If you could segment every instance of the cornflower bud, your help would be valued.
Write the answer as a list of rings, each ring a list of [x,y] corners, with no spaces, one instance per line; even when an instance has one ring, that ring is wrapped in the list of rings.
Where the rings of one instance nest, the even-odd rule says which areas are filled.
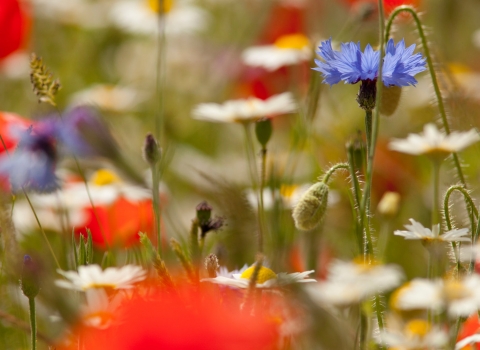
[[[32,259],[29,255],[25,255],[23,260],[23,264],[20,281],[23,294],[29,298],[34,298],[38,294],[40,289],[39,278],[38,274],[39,272],[38,265],[34,263]]]

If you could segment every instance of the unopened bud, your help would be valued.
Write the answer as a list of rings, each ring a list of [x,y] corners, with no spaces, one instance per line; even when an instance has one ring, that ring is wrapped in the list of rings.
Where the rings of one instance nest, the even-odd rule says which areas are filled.
[[[255,131],[257,139],[261,145],[265,148],[272,135],[272,124],[270,119],[259,120],[255,125]]]
[[[397,108],[400,100],[402,89],[398,86],[392,86],[388,87],[384,86],[383,88],[380,107],[380,113],[386,116],[389,116],[393,114]]]
[[[217,272],[219,269],[219,264],[218,259],[216,255],[212,253],[208,255],[205,259],[205,267],[208,273],[209,278],[214,278],[217,276]]]
[[[161,150],[155,137],[150,133],[149,132],[146,136],[143,149],[143,156],[145,160],[149,165],[153,166],[157,164],[161,157]]]
[[[208,223],[211,217],[212,208],[206,201],[202,201],[201,203],[197,205],[196,210],[196,215],[200,226],[204,225]]]
[[[385,216],[389,216],[393,217],[394,216],[398,213],[400,200],[400,196],[398,193],[394,192],[387,192],[389,191],[385,192],[380,201],[377,207],[378,212],[383,215]]]
[[[320,225],[324,218],[328,202],[329,187],[323,182],[318,182],[310,187],[303,195],[295,207],[292,215],[295,222],[295,226],[299,229],[304,231],[308,231],[313,229]]]
[[[29,255],[25,255],[24,257],[22,270],[20,284],[21,282],[21,287],[23,294],[29,298],[34,298],[38,293],[40,289],[39,280],[39,272],[38,265],[34,263],[32,259]]]

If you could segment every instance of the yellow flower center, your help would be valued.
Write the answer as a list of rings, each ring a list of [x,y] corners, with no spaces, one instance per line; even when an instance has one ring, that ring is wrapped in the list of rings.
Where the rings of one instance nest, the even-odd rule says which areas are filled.
[[[458,300],[463,299],[468,297],[472,294],[470,290],[469,290],[461,283],[457,281],[451,280],[445,283],[444,291],[445,295],[448,300]]]
[[[294,34],[282,36],[277,39],[274,44],[277,48],[284,49],[295,49],[299,50],[309,46],[310,44],[309,40],[305,35],[301,34],[297,33],[299,34]]]
[[[287,198],[291,198],[293,194],[298,187],[297,185],[281,185],[280,189],[280,193],[282,197]]]
[[[276,278],[277,276],[272,270],[266,267],[262,266],[260,269],[257,280],[257,284],[260,284],[264,283],[269,280],[272,279]],[[245,279],[250,279],[252,276],[255,269],[255,264],[247,269],[241,274],[240,278]]]
[[[426,336],[430,330],[430,326],[428,322],[424,320],[420,319],[414,319],[407,323],[405,327],[405,334],[409,337],[411,338],[418,337],[422,338]]]
[[[151,10],[157,13],[162,14],[170,12],[171,9],[173,5],[173,0],[148,0],[148,5]]]
[[[112,171],[105,169],[100,169],[95,172],[91,178],[91,182],[96,185],[99,186],[109,185],[109,184],[121,182],[120,178],[114,173]]]

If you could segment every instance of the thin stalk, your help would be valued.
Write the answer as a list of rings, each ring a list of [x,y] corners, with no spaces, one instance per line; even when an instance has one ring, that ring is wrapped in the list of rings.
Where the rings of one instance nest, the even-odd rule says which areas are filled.
[[[361,254],[363,250],[363,234],[362,229],[360,224],[362,215],[360,211],[361,192],[360,187],[355,168],[353,153],[353,150],[350,146],[347,150],[347,156],[349,168],[350,176],[352,183],[353,187],[352,189],[354,201],[354,209],[353,211],[356,216],[355,221],[355,232],[357,237],[358,247],[358,254]]]
[[[161,259],[162,253],[162,248],[161,225],[161,215],[159,187],[160,185],[159,173],[158,164],[154,164],[151,166],[152,178],[152,203],[155,221],[155,232],[157,239],[157,252]]]
[[[338,163],[331,167],[325,174],[321,180],[323,182],[326,184],[328,184],[328,182],[337,170],[345,170],[349,171],[350,169],[349,163]]]
[[[441,161],[437,160],[433,160],[432,178],[433,192],[433,196],[432,211],[431,216],[432,214],[431,222],[432,228],[435,225],[439,224],[440,220],[439,219],[440,215],[439,208],[439,183],[440,171]]]
[[[165,0],[158,0],[158,6],[159,10],[158,19],[157,51],[156,72],[156,98],[157,102],[155,124],[155,134],[158,140],[163,140],[164,109],[164,92],[166,77],[166,71],[165,67],[166,57],[166,43],[164,9],[165,11]]]
[[[36,326],[36,318],[35,303],[35,299],[36,298],[32,297],[27,299],[29,299],[29,312],[30,316],[31,336],[31,348],[32,350],[36,350],[36,340],[37,336],[36,331],[37,333]]]
[[[260,225],[265,228],[265,220],[264,197],[264,191],[266,179],[266,168],[267,154],[267,150],[264,146],[261,151],[261,169],[260,176],[259,199],[259,209],[258,207],[259,215]],[[262,249],[258,251],[263,253],[264,238],[262,234],[259,238],[259,245]],[[262,232],[266,232],[263,229]]]
[[[256,164],[254,146],[253,139],[250,126],[250,123],[244,123],[246,148],[247,158],[248,163],[254,192],[256,192],[257,200],[257,205],[258,227],[259,230],[258,235],[258,252],[263,254],[264,238],[263,213],[261,202],[259,194],[260,186],[258,186],[258,173]]]

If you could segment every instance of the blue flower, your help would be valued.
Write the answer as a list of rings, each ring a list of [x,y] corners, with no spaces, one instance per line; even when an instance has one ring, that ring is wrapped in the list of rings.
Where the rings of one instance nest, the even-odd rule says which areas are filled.
[[[17,191],[23,188],[35,190],[43,192],[49,192],[58,188],[58,180],[55,174],[55,170],[57,159],[56,135],[57,131],[57,125],[55,121],[49,119],[29,128],[18,135],[19,141],[17,148],[14,153],[7,155],[3,155],[0,159],[0,174],[8,177],[13,191]]]
[[[360,81],[376,81],[378,74],[380,52],[376,51],[368,44],[363,52],[361,52],[360,43],[341,43],[341,51],[333,51],[330,39],[321,43],[317,52],[324,61],[315,60],[317,67],[312,69],[322,72],[324,78],[323,82],[332,85],[339,83],[342,79],[345,83],[354,84]],[[414,75],[425,70],[425,58],[419,53],[412,55],[415,48],[414,44],[407,48],[406,47],[403,39],[396,46],[391,38],[386,45],[386,53],[383,62],[382,80],[385,86],[402,86],[415,85],[417,82]]]

